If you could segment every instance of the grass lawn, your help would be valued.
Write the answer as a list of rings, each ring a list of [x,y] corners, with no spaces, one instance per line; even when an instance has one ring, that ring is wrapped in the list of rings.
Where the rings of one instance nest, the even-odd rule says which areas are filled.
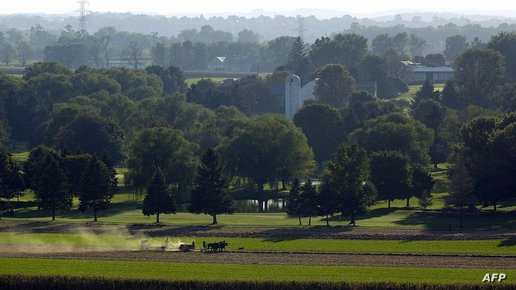
[[[228,78],[220,77],[211,77],[207,78],[192,78],[186,79],[186,82],[187,86],[192,86],[190,85],[198,83],[201,80],[206,79],[206,80],[208,79],[216,83],[220,83],[223,82],[223,81]]]
[[[421,87],[423,85],[409,85],[409,91],[396,98],[396,99],[401,100],[405,100],[411,102],[412,102],[415,94]],[[442,83],[436,83],[438,84],[434,84],[434,89],[440,91],[444,88],[444,84]]]
[[[174,280],[246,280],[301,281],[356,281],[379,282],[383,281],[423,283],[458,283],[479,284],[486,273],[485,269],[413,268],[385,267],[309,266],[267,265],[208,264],[156,262],[110,261],[42,259],[23,259],[1,258],[0,274],[45,275],[58,275],[121,278]],[[516,270],[489,269],[489,272],[505,272],[509,278],[506,283],[514,283],[512,277],[516,277]]]
[[[195,239],[197,245],[201,245],[202,241],[213,242],[225,239],[229,244],[229,251],[242,247],[250,251],[312,251],[335,252],[360,252],[383,253],[414,253],[437,254],[471,254],[494,255],[513,255],[516,251],[516,244],[510,241],[498,240],[419,241],[375,240],[344,240],[336,239],[332,240],[300,239],[279,240],[275,239],[251,238],[203,237],[170,237],[172,244],[189,243]],[[34,233],[28,234],[9,232],[0,232],[0,245],[34,245],[91,247],[135,250],[139,250],[142,237],[137,237],[128,235],[86,234],[72,234]],[[149,239],[152,245],[158,246],[164,243],[165,237]]]

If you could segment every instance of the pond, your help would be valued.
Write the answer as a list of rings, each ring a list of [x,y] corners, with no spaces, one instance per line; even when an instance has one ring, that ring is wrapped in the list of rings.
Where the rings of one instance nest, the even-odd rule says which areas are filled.
[[[235,212],[240,213],[256,213],[260,212],[269,213],[275,213],[284,212],[284,199],[269,199],[264,202],[260,203],[259,201],[255,200],[234,200],[235,208]]]

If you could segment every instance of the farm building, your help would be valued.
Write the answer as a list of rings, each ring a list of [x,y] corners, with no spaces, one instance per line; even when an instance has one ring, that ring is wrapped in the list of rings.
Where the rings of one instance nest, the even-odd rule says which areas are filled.
[[[408,68],[405,74],[404,79],[405,82],[410,84],[417,83],[422,83],[428,81],[431,83],[440,83],[445,82],[449,80],[454,80],[454,69],[448,66],[431,67],[423,66],[414,66],[409,68]]]

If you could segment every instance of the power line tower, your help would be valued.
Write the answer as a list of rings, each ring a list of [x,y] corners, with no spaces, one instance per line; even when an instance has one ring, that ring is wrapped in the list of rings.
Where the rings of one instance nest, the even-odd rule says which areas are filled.
[[[308,31],[305,28],[305,18],[300,15],[299,15],[295,18],[297,18],[297,22],[298,26],[294,31],[298,32],[298,38],[299,36],[302,40],[304,36],[304,32]]]
[[[79,31],[83,34],[87,31],[87,27],[86,23],[87,21],[86,17],[89,11],[88,12],[87,7],[89,4],[87,0],[78,0],[77,2],[79,5],[79,11],[78,9],[79,15]]]

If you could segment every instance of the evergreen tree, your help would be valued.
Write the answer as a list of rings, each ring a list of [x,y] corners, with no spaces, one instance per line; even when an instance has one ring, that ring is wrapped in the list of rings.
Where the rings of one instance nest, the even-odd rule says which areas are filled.
[[[43,164],[42,165],[42,171],[39,177],[37,186],[33,189],[40,208],[52,210],[52,220],[55,221],[56,210],[59,209],[68,208],[72,206],[72,196],[68,193],[65,173],[63,171],[58,161],[51,155],[47,155]]]
[[[143,214],[147,216],[156,214],[156,223],[159,223],[159,217],[161,213],[165,214],[176,213],[176,206],[174,196],[173,194],[166,184],[164,174],[158,166],[151,180],[147,189],[147,193],[145,197],[143,202],[143,206],[142,210]]]
[[[196,214],[204,213],[212,216],[212,224],[217,224],[217,214],[230,214],[234,212],[233,200],[229,194],[228,187],[228,181],[225,175],[223,166],[219,156],[213,149],[209,149],[202,158],[201,163],[198,167],[195,182],[195,188],[191,193],[191,197],[189,211]]]
[[[414,100],[414,106],[418,104],[420,101],[425,100],[432,99],[436,101],[438,101],[440,96],[440,92],[435,90],[434,85],[427,80],[423,84],[417,92],[416,92]]]
[[[301,202],[301,187],[300,183],[298,179],[295,179],[292,184],[286,201],[286,210],[288,215],[298,217],[300,227],[302,225],[301,220],[302,213]]]
[[[329,227],[329,216],[336,212],[338,207],[336,191],[332,190],[328,182],[328,177],[325,175],[321,184],[320,191],[318,198],[318,204],[319,214],[326,216],[326,223]]]
[[[464,225],[463,218],[463,209],[465,206],[472,207],[474,206],[477,200],[473,194],[474,187],[473,186],[473,181],[464,162],[463,158],[459,157],[458,162],[448,172],[450,183],[450,195],[446,200],[446,204],[455,206],[459,207],[460,225],[458,226],[462,229]]]
[[[291,49],[289,53],[287,62],[286,67],[289,69],[296,71],[302,64],[307,55],[306,49],[306,45],[302,39],[301,37],[297,37],[292,45]]]
[[[455,84],[452,80],[446,82],[444,87],[441,93],[441,101],[443,105],[449,108],[458,109],[462,109],[465,105],[465,99],[460,97]]]
[[[81,181],[79,210],[84,211],[91,208],[94,212],[94,221],[97,221],[97,213],[99,210],[107,208],[111,201],[114,191],[113,184],[109,170],[106,165],[95,157],[93,157],[88,163]]]
[[[315,186],[312,185],[312,182],[309,178],[302,187],[300,197],[300,205],[303,216],[309,217],[308,225],[311,226],[311,222],[312,216],[317,215],[318,208],[317,207],[317,192]]]

